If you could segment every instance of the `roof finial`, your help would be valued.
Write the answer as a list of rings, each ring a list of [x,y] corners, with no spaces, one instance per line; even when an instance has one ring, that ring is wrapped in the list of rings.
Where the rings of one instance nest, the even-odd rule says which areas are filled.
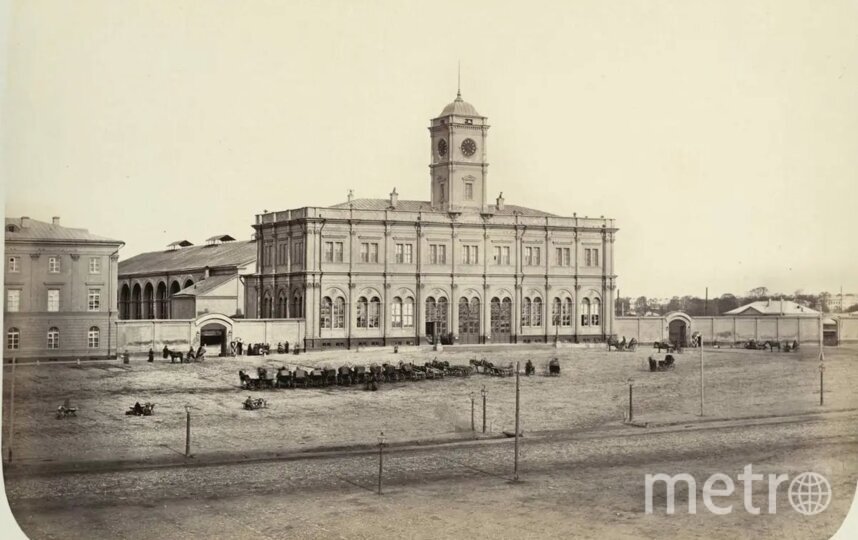
[[[461,100],[461,62],[459,59],[458,64],[458,71],[457,90],[457,99]]]

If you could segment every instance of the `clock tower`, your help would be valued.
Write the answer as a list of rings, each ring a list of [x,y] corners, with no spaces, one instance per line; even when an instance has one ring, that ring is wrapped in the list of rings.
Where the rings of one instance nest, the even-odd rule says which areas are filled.
[[[486,205],[487,156],[486,149],[487,131],[489,127],[486,117],[480,116],[473,106],[462,99],[460,91],[455,100],[446,106],[437,118],[432,119],[429,127],[431,149],[430,154],[431,204],[434,209],[457,212],[469,209],[482,210]]]

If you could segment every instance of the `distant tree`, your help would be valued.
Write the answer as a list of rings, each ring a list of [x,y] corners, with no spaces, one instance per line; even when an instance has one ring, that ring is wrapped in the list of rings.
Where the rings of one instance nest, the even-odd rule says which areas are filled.
[[[858,312],[858,304],[853,304],[844,311],[848,313],[853,313]]]
[[[731,310],[738,308],[740,304],[739,301],[735,295],[728,293],[724,293],[717,301],[717,310],[718,314],[723,314]]]
[[[681,302],[678,296],[673,296],[665,308],[667,312],[676,311],[681,309]]]
[[[819,310],[827,313],[829,310],[829,305],[831,298],[831,294],[823,290],[818,296]]]
[[[639,296],[635,301],[634,306],[635,312],[639,315],[645,315],[649,309],[647,297],[643,296]]]
[[[765,287],[761,286],[750,290],[748,293],[748,296],[755,299],[764,299],[769,296],[769,290]]]

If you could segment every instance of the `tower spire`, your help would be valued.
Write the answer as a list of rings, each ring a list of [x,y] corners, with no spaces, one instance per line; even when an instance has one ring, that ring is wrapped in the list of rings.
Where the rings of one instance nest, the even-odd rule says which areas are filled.
[[[457,99],[461,99],[461,62],[459,59],[458,64],[458,70],[457,89]]]

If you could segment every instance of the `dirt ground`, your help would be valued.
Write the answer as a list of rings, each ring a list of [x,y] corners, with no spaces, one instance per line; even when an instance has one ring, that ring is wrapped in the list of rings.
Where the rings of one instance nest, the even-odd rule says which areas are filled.
[[[381,430],[390,442],[466,435],[470,430],[471,393],[476,393],[476,429],[481,427],[480,388],[487,389],[487,425],[491,433],[512,429],[514,418],[514,378],[497,378],[480,375],[431,381],[384,384],[379,392],[366,392],[357,387],[248,392],[239,388],[238,370],[266,366],[312,366],[410,361],[420,364],[435,357],[457,364],[478,356],[501,364],[531,358],[537,366],[537,377],[521,377],[521,423],[524,431],[574,429],[621,422],[628,406],[628,378],[633,378],[635,420],[666,423],[694,417],[699,411],[699,351],[690,349],[679,355],[675,371],[651,374],[645,367],[646,357],[654,352],[646,347],[632,353],[573,348],[531,350],[515,347],[502,351],[468,352],[451,347],[442,352],[337,351],[267,357],[213,358],[199,364],[172,364],[158,357],[153,365],[136,358],[128,365],[114,362],[97,364],[18,366],[15,375],[14,453],[16,461],[65,461],[111,459],[144,459],[184,452],[186,403],[192,410],[192,452],[290,451],[322,446],[374,443]],[[705,351],[706,416],[733,417],[858,408],[858,347],[825,348],[825,406],[819,407],[818,350],[806,346],[798,354],[724,349]],[[123,412],[136,401],[157,403],[153,417],[128,417]],[[6,455],[11,369],[4,368],[4,450]],[[67,397],[80,409],[77,418],[54,419],[54,410]],[[265,396],[271,408],[252,412],[243,410],[242,402],[248,394]],[[560,378],[541,375],[549,359],[557,356],[563,369]]]

